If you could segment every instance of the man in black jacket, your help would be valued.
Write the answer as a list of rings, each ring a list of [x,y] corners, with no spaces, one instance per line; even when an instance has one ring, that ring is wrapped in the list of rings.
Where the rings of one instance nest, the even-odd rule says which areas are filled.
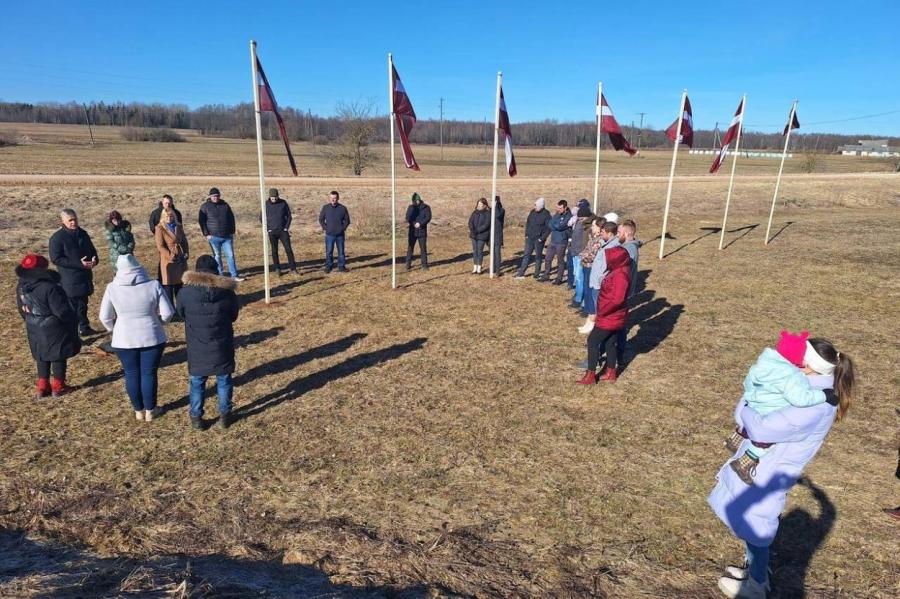
[[[406,221],[409,225],[408,236],[408,246],[406,260],[406,269],[411,270],[412,266],[413,252],[416,244],[418,241],[421,258],[421,264],[422,270],[428,270],[427,243],[427,228],[432,216],[430,207],[424,203],[418,193],[412,193],[411,204],[408,208],[406,214]]]
[[[238,281],[245,280],[239,276],[234,255],[233,244],[233,238],[236,231],[235,219],[231,208],[221,197],[218,189],[214,187],[209,190],[208,198],[200,207],[198,218],[200,228],[203,234],[207,239],[214,254],[218,267],[219,276],[224,273],[222,258],[223,253],[228,264],[230,277]]]
[[[337,246],[338,254],[338,272],[347,272],[345,253],[345,232],[350,224],[349,212],[345,206],[339,202],[340,196],[337,191],[331,191],[329,195],[329,203],[322,207],[319,217],[319,223],[326,236],[325,262],[324,271],[330,273],[333,266],[333,255],[335,246]]]
[[[292,273],[298,274],[291,242],[289,230],[292,222],[292,216],[290,208],[286,201],[280,197],[278,189],[270,188],[268,195],[268,200],[266,204],[266,224],[274,266],[279,276],[284,274],[281,269],[279,257],[279,240],[284,247],[288,260],[289,267]]]
[[[543,260],[543,251],[546,240],[550,233],[550,225],[551,215],[545,208],[544,198],[538,198],[535,202],[535,207],[530,211],[526,221],[524,254],[515,279],[520,280],[525,279],[525,272],[531,259],[532,254],[536,252],[535,270],[534,279],[540,279]]]
[[[190,416],[192,428],[199,430],[203,428],[204,395],[207,378],[215,375],[220,418],[219,425],[224,429],[230,425],[231,419],[233,388],[232,375],[235,369],[235,353],[233,324],[238,318],[240,306],[235,290],[237,282],[230,278],[217,275],[218,263],[212,256],[205,255],[198,258],[193,271],[187,271],[183,276],[184,285],[177,295],[176,304],[177,314],[184,320],[190,388]]]
[[[173,211],[179,224],[183,224],[182,216],[179,210],[174,205],[174,200],[172,196],[168,194],[164,194],[157,208],[152,211],[149,218],[149,226],[151,235],[155,235],[156,228],[160,221],[163,210],[167,209]]]
[[[500,196],[495,196],[494,218],[495,222],[494,243],[491,255],[495,276],[501,276],[501,249],[504,243],[505,209],[501,202]]]
[[[49,241],[49,258],[57,267],[61,280],[61,285],[76,316],[80,335],[85,337],[98,333],[91,328],[88,316],[88,301],[94,290],[92,269],[98,264],[97,252],[88,233],[79,227],[77,215],[74,210],[66,208],[60,212],[62,227],[52,235]]]

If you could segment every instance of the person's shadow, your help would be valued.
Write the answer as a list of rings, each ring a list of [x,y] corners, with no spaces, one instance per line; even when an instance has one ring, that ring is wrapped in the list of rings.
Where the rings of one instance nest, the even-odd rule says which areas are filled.
[[[678,320],[685,310],[682,304],[673,305],[663,297],[656,297],[655,291],[646,288],[646,282],[652,270],[639,270],[635,286],[638,291],[629,301],[628,329],[629,336],[622,362],[618,365],[620,374],[626,370],[630,362],[640,354],[650,353],[664,341],[674,330]]]

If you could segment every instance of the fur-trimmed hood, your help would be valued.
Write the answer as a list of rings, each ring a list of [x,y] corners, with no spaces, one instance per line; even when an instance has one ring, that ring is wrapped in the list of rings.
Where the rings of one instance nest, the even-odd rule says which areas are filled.
[[[235,290],[238,282],[231,278],[211,273],[192,270],[184,272],[182,279],[184,284],[215,289]]]

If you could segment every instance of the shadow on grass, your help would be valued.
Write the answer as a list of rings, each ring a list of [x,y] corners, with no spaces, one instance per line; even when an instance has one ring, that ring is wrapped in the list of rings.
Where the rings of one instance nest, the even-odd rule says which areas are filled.
[[[324,252],[324,248],[321,258],[299,261],[296,264],[298,269],[310,267],[315,268],[323,268],[325,263]],[[346,257],[346,264],[355,264],[365,262],[379,258],[386,255],[383,253],[373,254]],[[264,269],[262,265],[255,265],[240,271],[242,275],[247,276],[262,274]],[[274,265],[270,267],[270,275],[274,270]],[[286,263],[282,263],[282,268],[287,268]]]
[[[323,275],[309,278],[296,279],[270,288],[270,297],[273,297],[285,295],[292,290],[306,284],[320,280],[324,278]],[[265,295],[264,288],[259,290],[245,294],[239,294],[239,301],[242,307],[249,305],[264,299]]]
[[[738,232],[743,231],[740,235],[733,239],[723,246],[722,250],[726,249],[738,241],[746,236],[759,226],[758,222],[757,224],[747,225],[747,226],[735,228],[731,230],[726,230],[726,233],[734,233]]]
[[[684,307],[681,303],[673,305],[664,297],[656,297],[656,291],[646,288],[646,282],[653,270],[640,270],[638,274],[636,284],[637,293],[629,300],[630,307],[629,311],[627,329],[629,331],[637,328],[636,332],[627,339],[625,353],[619,351],[623,358],[618,365],[620,373],[625,371],[630,363],[637,355],[650,353],[664,341],[673,331],[679,319],[684,312]]]
[[[787,221],[776,233],[769,238],[768,243],[771,243],[775,239],[781,235],[788,227],[795,223],[795,221]]]
[[[709,236],[720,232],[722,227],[701,227],[698,230],[705,231],[705,233],[669,252],[664,254],[663,258],[666,258],[692,245]],[[668,234],[667,235],[667,239],[669,239]]]
[[[288,401],[292,401],[311,391],[325,386],[330,382],[352,375],[360,371],[400,357],[408,353],[422,349],[428,338],[420,337],[406,342],[392,345],[382,349],[354,356],[338,364],[297,379],[281,389],[265,395],[234,411],[235,421],[237,421],[254,416]]]

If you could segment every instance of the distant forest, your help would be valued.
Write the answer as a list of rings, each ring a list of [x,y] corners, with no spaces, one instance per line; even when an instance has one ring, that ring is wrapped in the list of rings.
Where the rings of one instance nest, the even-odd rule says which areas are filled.
[[[92,125],[104,125],[155,128],[192,129],[210,136],[248,138],[255,136],[252,104],[222,105],[207,105],[192,109],[184,105],[170,104],[118,103],[110,104],[99,102],[84,105],[76,103],[44,103],[36,104],[0,102],[0,122],[18,122],[64,124],[86,124],[88,117]],[[594,146],[596,142],[596,125],[591,122],[568,122],[546,121],[513,123],[514,144],[518,146],[562,146],[569,147]],[[300,141],[312,141],[325,144],[339,139],[343,132],[343,121],[337,117],[324,117],[282,106],[281,110],[290,139]],[[490,144],[493,140],[492,123],[473,121],[444,120],[444,143],[469,145]],[[797,130],[792,138],[792,150],[802,152],[834,152],[840,145],[856,143],[858,136],[817,133],[805,134]],[[671,147],[662,130],[646,128],[632,130],[627,123],[619,123],[632,144],[645,148]],[[742,137],[742,147],[748,149],[782,149],[783,139],[780,134],[745,131]],[[415,143],[438,144],[440,137],[440,123],[436,120],[420,120],[413,131],[412,139]],[[695,148],[715,148],[715,131],[699,130],[695,132]],[[375,142],[388,141],[389,131],[386,117],[375,118]],[[266,113],[263,117],[265,139],[275,139],[278,135],[273,115]],[[900,145],[900,138],[891,138],[891,145]]]

